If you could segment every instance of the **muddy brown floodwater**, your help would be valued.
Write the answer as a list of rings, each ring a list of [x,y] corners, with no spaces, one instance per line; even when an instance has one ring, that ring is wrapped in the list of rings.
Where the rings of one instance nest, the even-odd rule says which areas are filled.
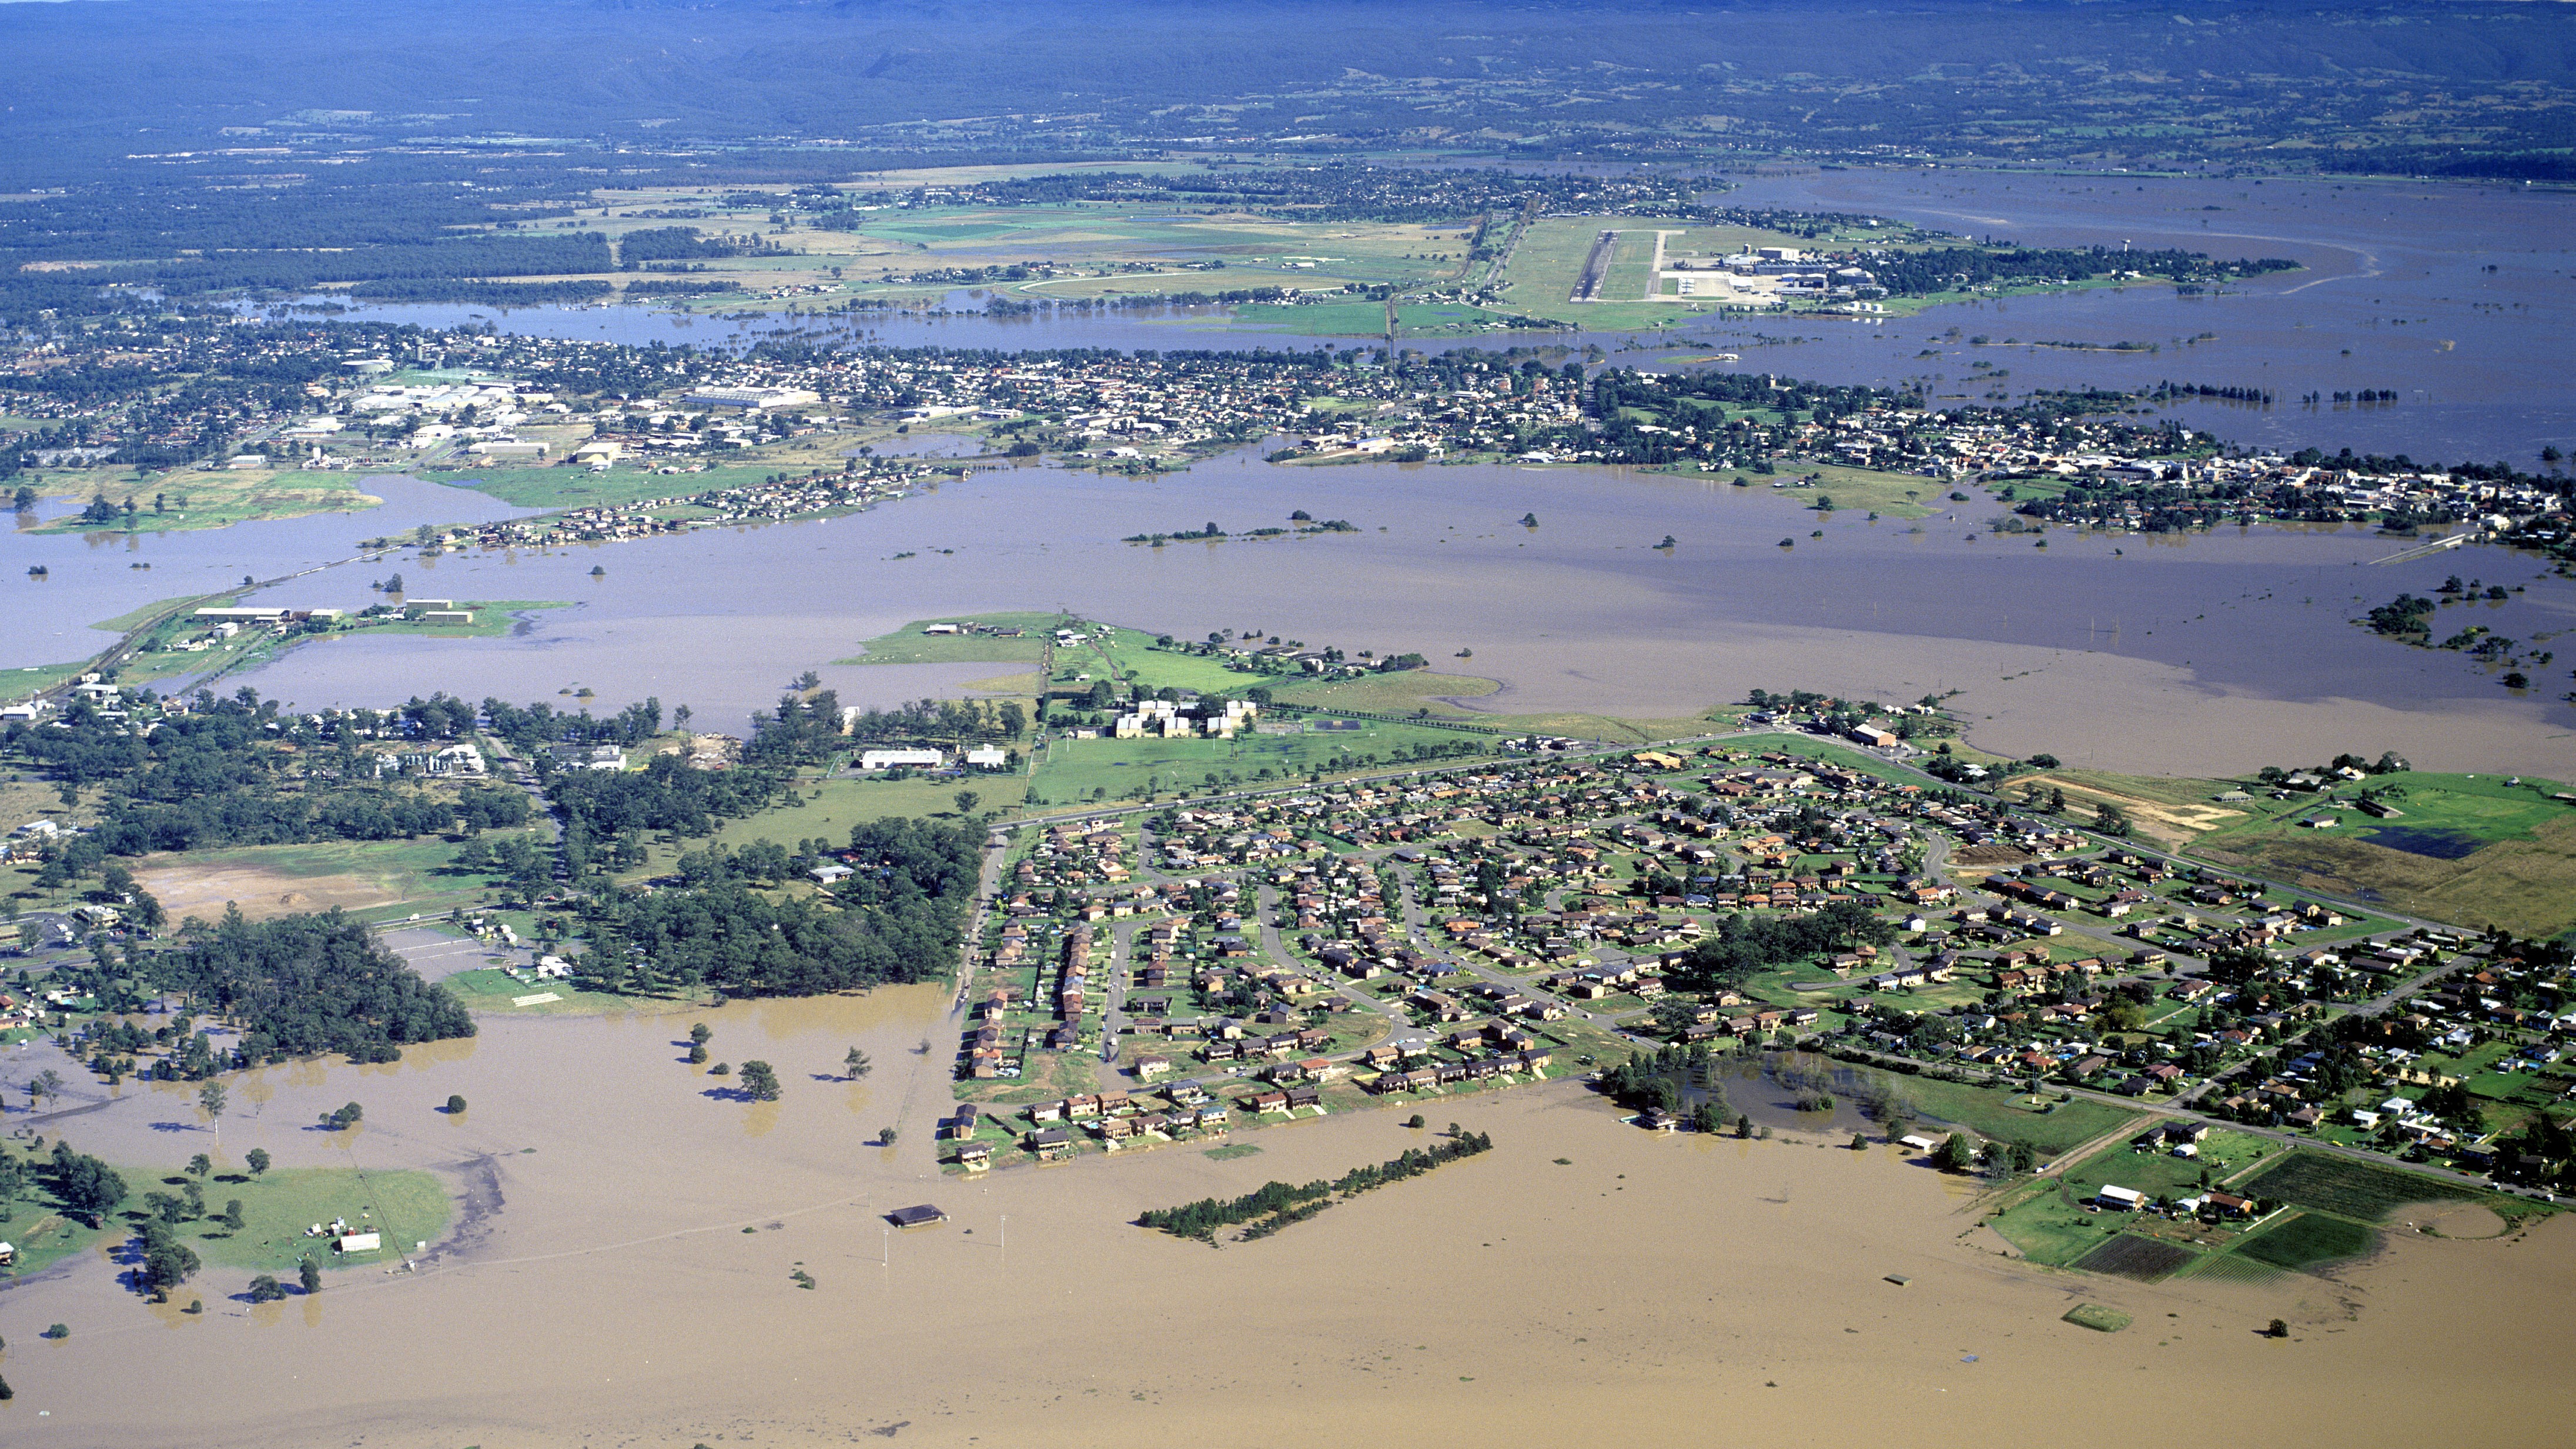
[[[329,641],[234,678],[301,709],[393,703],[432,690],[524,700],[587,684],[605,708],[653,695],[718,728],[773,706],[782,683],[814,667],[846,703],[890,704],[993,675],[995,666],[831,666],[909,619],[1053,606],[1194,639],[1224,627],[1383,653],[1414,652],[1505,683],[1476,709],[1689,718],[1758,686],[1903,701],[1950,690],[1977,743],[2019,755],[2048,750],[2072,765],[2162,773],[2249,772],[2266,764],[2394,749],[2423,768],[2517,771],[2564,779],[2576,766],[2568,709],[2549,689],[2504,690],[2495,664],[2375,638],[2349,622],[2404,589],[2430,594],[2451,571],[2528,587],[2503,602],[2458,607],[2498,634],[2537,642],[2576,626],[2576,593],[2531,556],[2483,546],[2382,567],[2395,545],[2358,528],[2265,525],[2184,537],[2053,532],[2047,549],[1985,530],[2010,504],[1980,498],[1911,524],[1850,508],[1818,515],[1785,490],[1732,487],[1728,477],[1461,465],[1271,466],[1244,452],[1147,480],[1036,468],[993,471],[852,517],[562,551],[457,555],[405,566],[445,597],[578,600],[506,640],[378,636]],[[1297,510],[1355,522],[1357,534],[1145,548],[1119,540],[1144,528],[1273,525]],[[252,603],[363,605],[366,573],[346,569],[253,596]]]
[[[1998,1255],[1961,1185],[1880,1149],[1856,1154],[1793,1133],[1771,1142],[1649,1137],[1572,1082],[1468,1099],[1428,1115],[1493,1134],[1496,1151],[1348,1203],[1263,1242],[1214,1250],[1131,1227],[1139,1209],[1337,1173],[1425,1140],[1382,1112],[1244,1133],[1264,1151],[1221,1163],[1181,1147],[960,1181],[935,1169],[930,1122],[949,1105],[946,1053],[908,1050],[947,1031],[943,992],[920,988],[660,1017],[511,1019],[388,1068],[295,1066],[244,1084],[222,1148],[265,1146],[283,1162],[436,1167],[470,1196],[462,1224],[411,1273],[338,1272],[318,1297],[252,1313],[209,1274],[204,1318],[155,1315],[90,1259],[0,1295],[13,1402],[0,1405],[0,1437],[29,1444],[845,1445],[870,1430],[929,1445],[1612,1442],[1969,1444],[2003,1424],[2054,1425],[2091,1441],[2161,1442],[2210,1405],[2274,1443],[2548,1444],[2565,1420],[2559,1309],[2576,1285],[2576,1230],[2555,1219],[2520,1237],[2468,1242],[2396,1232],[2385,1256],[2330,1279],[2153,1287],[2032,1269]],[[60,1127],[81,1148],[130,1161],[170,1160],[179,1095],[141,1092]],[[681,1063],[687,1022],[703,1015],[718,1060],[769,1059],[788,1088],[770,1107],[707,1097],[718,1082]],[[368,1108],[354,1141],[292,1127],[353,1096]],[[2123,1308],[2135,1326],[2107,1336],[2058,1321],[2079,1300]],[[898,1235],[878,1215],[925,1200],[952,1214],[947,1224]],[[881,1064],[863,1083],[824,1080],[854,1041]],[[475,1104],[461,1122],[432,1110],[453,1091]],[[2295,1325],[2287,1343],[2253,1333],[2275,1316]],[[74,1328],[61,1344],[34,1337],[53,1320]]]

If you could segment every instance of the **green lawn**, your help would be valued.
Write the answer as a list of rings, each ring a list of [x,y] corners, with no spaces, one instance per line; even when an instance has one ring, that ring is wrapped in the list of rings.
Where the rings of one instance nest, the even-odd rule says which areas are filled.
[[[2127,1328],[2134,1321],[2130,1314],[2103,1305],[2089,1304],[2080,1304],[2061,1316],[2063,1321],[2100,1332],[2115,1333]]]
[[[23,1199],[12,1207],[11,1221],[0,1224],[0,1238],[12,1242],[18,1251],[15,1268],[0,1270],[0,1284],[40,1273],[63,1259],[88,1250],[102,1235],[77,1221]]]
[[[824,838],[845,846],[853,826],[889,816],[925,817],[956,813],[956,796],[961,790],[977,793],[977,814],[1015,809],[1025,791],[1025,778],[1016,774],[978,774],[956,780],[836,779],[799,784],[796,795],[804,804],[773,807],[746,818],[724,821],[711,839],[736,849],[762,838],[787,843],[804,838]]]
[[[277,1169],[257,1176],[232,1168],[203,1182],[209,1214],[220,1213],[230,1198],[242,1201],[245,1227],[235,1233],[209,1218],[184,1224],[179,1231],[212,1270],[276,1274],[290,1281],[298,1262],[308,1254],[324,1268],[392,1265],[421,1241],[435,1242],[454,1217],[454,1205],[436,1178],[423,1171],[377,1171],[355,1168]],[[304,1236],[308,1227],[337,1219],[384,1232],[384,1249],[342,1262],[330,1250],[326,1239]],[[139,1212],[144,1191],[176,1192],[183,1177],[128,1169],[122,1172],[134,1194],[125,1206],[130,1220]],[[219,1281],[205,1285],[214,1292],[236,1292],[235,1285]]]
[[[0,672],[0,701],[20,700],[70,681],[90,668],[90,659],[48,665],[21,667]]]
[[[512,978],[496,967],[457,972],[442,981],[471,1011],[531,1015],[582,1015],[651,1009],[656,1002],[666,1002],[672,1010],[691,1004],[681,998],[578,991],[561,981],[535,982]],[[557,1000],[520,1005],[517,998],[552,994]]]
[[[853,826],[891,816],[921,818],[955,815],[957,793],[969,789],[977,795],[975,814],[1006,814],[1019,809],[1027,793],[1028,777],[1011,773],[979,773],[955,780],[858,778],[806,779],[797,782],[789,801],[741,818],[722,821],[712,836],[649,844],[646,863],[622,874],[630,882],[670,871],[681,853],[703,850],[712,842],[737,850],[764,839],[791,847],[800,840],[822,839],[835,849],[847,845]]]
[[[1926,1114],[1993,1140],[2027,1142],[2047,1158],[2119,1127],[2133,1115],[2121,1108],[2081,1098],[2055,1104],[2045,1111],[2029,1110],[2021,1093],[1915,1078],[1887,1079]]]
[[[630,504],[659,498],[692,498],[712,490],[759,485],[775,474],[798,476],[815,471],[837,472],[845,465],[841,452],[871,440],[872,434],[844,432],[763,445],[737,455],[740,461],[711,464],[699,472],[660,473],[656,462],[628,463],[600,473],[582,467],[485,465],[420,471],[423,478],[482,493],[518,507],[566,509]]]
[[[454,607],[475,613],[472,624],[439,623],[421,620],[404,620],[356,626],[344,632],[315,636],[323,640],[346,637],[354,634],[375,635],[423,635],[447,638],[490,638],[510,635],[526,612],[573,607],[572,601],[550,600],[458,600]]]
[[[2341,785],[2329,796],[2295,796],[2287,804],[2261,799],[2241,807],[2249,813],[2194,840],[2189,852],[2221,865],[2348,897],[2373,892],[2396,908],[2480,929],[2491,923],[2527,934],[2550,935],[2576,924],[2576,807],[2548,797],[2569,788],[2559,781],[2530,778],[2509,786],[2504,777],[2412,772]],[[2326,799],[2355,797],[2364,786],[2396,786],[2406,793],[2387,801],[2403,813],[2379,820],[2355,810],[2328,811]],[[2329,830],[2300,829],[2297,820],[2328,812],[2342,823]]]
[[[2120,1230],[2130,1214],[2093,1212],[2080,1205],[2079,1199],[2091,1189],[2076,1189],[2057,1178],[2045,1178],[2020,1191],[2002,1212],[1989,1220],[1989,1225],[2033,1262],[2063,1267],[2101,1246]]]
[[[1208,789],[1207,776],[1215,773],[1223,783],[1259,784],[1266,768],[1273,778],[1296,778],[1318,770],[1330,773],[1397,763],[1401,752],[1417,745],[1448,745],[1462,738],[1457,732],[1434,727],[1361,721],[1358,729],[1291,735],[1243,735],[1232,741],[1206,739],[1057,740],[1042,753],[1031,795],[1055,804],[1090,799],[1117,800]]]
[[[1864,773],[1885,777],[1889,769],[1888,762],[1850,747],[1798,735],[1756,735],[1724,741],[1724,749],[1760,754],[1780,753],[1829,762]]]
[[[2286,1149],[2267,1140],[2223,1129],[2214,1129],[2202,1144],[2198,1158],[2180,1158],[2163,1151],[2139,1152],[2120,1142],[2069,1168],[2063,1176],[2081,1194],[2089,1194],[2108,1184],[2127,1187],[2147,1195],[2181,1198],[2199,1194],[2204,1173],[2211,1185],[2221,1184],[2255,1164]]]
[[[141,606],[110,619],[97,622],[91,628],[122,634],[140,625],[156,615],[180,605],[191,603],[200,598],[215,598],[215,594],[196,596],[177,596]]]
[[[1433,716],[1479,722],[1486,717],[1447,701],[1451,698],[1478,698],[1498,692],[1501,684],[1491,679],[1420,669],[1341,680],[1316,679],[1284,682],[1273,687],[1273,697],[1283,704],[1298,704],[1326,710],[1341,709],[1408,715],[1419,709],[1428,709]]]

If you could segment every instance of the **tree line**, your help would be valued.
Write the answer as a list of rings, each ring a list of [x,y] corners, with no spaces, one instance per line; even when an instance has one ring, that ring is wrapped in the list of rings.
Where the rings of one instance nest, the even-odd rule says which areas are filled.
[[[1250,1223],[1241,1240],[1252,1241],[1312,1216],[1341,1199],[1427,1173],[1444,1164],[1489,1151],[1493,1146],[1489,1134],[1458,1131],[1453,1124],[1451,1137],[1425,1148],[1411,1148],[1385,1163],[1355,1167],[1335,1180],[1318,1179],[1300,1186],[1275,1181],[1235,1199],[1210,1198],[1170,1208],[1148,1210],[1138,1216],[1137,1223],[1178,1236],[1212,1242],[1218,1229]]]

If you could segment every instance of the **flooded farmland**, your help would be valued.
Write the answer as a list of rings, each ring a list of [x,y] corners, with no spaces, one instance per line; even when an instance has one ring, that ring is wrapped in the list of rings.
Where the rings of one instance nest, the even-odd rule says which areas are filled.
[[[541,698],[577,684],[614,703],[652,695],[728,726],[773,703],[781,682],[813,667],[852,704],[911,699],[1005,671],[989,666],[825,667],[910,618],[1060,605],[1089,616],[1194,638],[1219,628],[1279,633],[1352,651],[1415,652],[1506,686],[1474,706],[1507,714],[1573,710],[1683,718],[1761,686],[1904,700],[1954,690],[1978,744],[2117,770],[2207,773],[2354,751],[2396,750],[2426,767],[2562,774],[2576,765],[2565,704],[2497,686],[2496,671],[2456,653],[2408,649],[2371,636],[2350,622],[2403,588],[2429,592],[2451,571],[2527,587],[2481,611],[2480,623],[2522,639],[2576,624],[2576,591],[2528,557],[2485,547],[2382,568],[2393,546],[2361,527],[2259,526],[2195,536],[2053,533],[2046,548],[1983,527],[2008,507],[1981,497],[1916,522],[1805,510],[1794,493],[1732,486],[1727,478],[1473,465],[1291,468],[1239,454],[1152,479],[1024,467],[983,473],[863,515],[544,554],[453,555],[411,566],[415,588],[451,597],[573,599],[508,639],[377,638],[327,642],[238,679],[304,708],[389,702],[438,687],[465,697]],[[1278,523],[1299,508],[1358,524],[1356,535],[1141,547],[1123,536],[1211,521],[1238,530]],[[348,569],[253,597],[297,606],[363,602],[365,577]]]
[[[934,1169],[930,1124],[948,1103],[945,1056],[908,1050],[945,1032],[945,994],[915,989],[662,1016],[486,1020],[484,1035],[384,1067],[302,1066],[261,1074],[223,1133],[227,1156],[263,1145],[287,1165],[431,1166],[465,1193],[466,1220],[411,1273],[337,1273],[319,1297],[253,1311],[211,1274],[202,1318],[157,1318],[94,1272],[51,1274],[0,1297],[11,1361],[46,1356],[45,1392],[0,1406],[14,1440],[85,1445],[185,1437],[212,1446],[363,1438],[374,1445],[841,1443],[872,1432],[928,1444],[1188,1442],[1245,1446],[1360,1437],[1460,1446],[1528,1435],[1535,1409],[1570,1443],[1669,1431],[1676,1416],[1723,1416],[1728,1438],[1952,1444],[2082,1402],[2089,1433],[2148,1438],[2171,1413],[2139,1376],[2233,1403],[2258,1392],[2296,1442],[2426,1436],[2473,1444],[2545,1442],[2559,1400],[2547,1313],[2576,1283],[2576,1232],[2554,1219],[2515,1239],[2403,1241],[2340,1277],[2146,1286],[2025,1268],[1976,1225],[1964,1187],[1886,1149],[1843,1151],[1841,1135],[1787,1130],[1768,1143],[1650,1136],[1574,1083],[1468,1098],[1432,1115],[1493,1136],[1496,1151],[1352,1201],[1262,1242],[1214,1250],[1130,1226],[1140,1209],[1332,1174],[1422,1141],[1389,1113],[1364,1113],[1241,1134],[1263,1151],[1220,1163],[1181,1147],[959,1180]],[[184,1097],[129,1088],[123,1100],[54,1129],[109,1157],[166,1156]],[[718,1058],[772,1060],[788,1092],[768,1107],[708,1096],[714,1081],[682,1063],[687,1022],[704,1017]],[[2059,1321],[2078,1300],[2110,1304],[2136,1320],[2110,1336]],[[354,1135],[304,1131],[316,1110],[354,1096],[369,1110]],[[947,1210],[948,1223],[898,1234],[879,1215],[921,1201]],[[127,1343],[152,1334],[154,1394],[132,1394]],[[880,1063],[864,1082],[825,1081],[854,1042]],[[2387,1380],[2393,1356],[2455,1391],[2428,1396]],[[475,1104],[460,1121],[432,1110],[453,1091]],[[29,1326],[70,1323],[67,1342],[38,1342]],[[2255,1336],[2275,1316],[2294,1325],[2287,1343]],[[2458,1396],[2492,1406],[2464,1422]]]

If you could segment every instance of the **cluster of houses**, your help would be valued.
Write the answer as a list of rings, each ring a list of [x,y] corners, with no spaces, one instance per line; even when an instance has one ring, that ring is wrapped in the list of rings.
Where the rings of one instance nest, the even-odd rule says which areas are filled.
[[[1123,885],[1133,878],[1134,831],[1114,821],[1092,824],[1078,822],[1049,826],[1036,844],[1013,865],[1011,890],[1023,893],[1050,888],[1082,888]]]
[[[1028,1152],[1044,1161],[1070,1154],[1084,1137],[1115,1150],[1144,1138],[1170,1140],[1226,1130],[1230,1110],[1195,1083],[1177,1083],[1163,1090],[1161,1102],[1137,1098],[1121,1090],[1076,1095],[1026,1108],[1030,1128],[1021,1141]],[[987,1152],[970,1161],[963,1148],[958,1159],[971,1167],[977,1161],[989,1162],[989,1144]]]

